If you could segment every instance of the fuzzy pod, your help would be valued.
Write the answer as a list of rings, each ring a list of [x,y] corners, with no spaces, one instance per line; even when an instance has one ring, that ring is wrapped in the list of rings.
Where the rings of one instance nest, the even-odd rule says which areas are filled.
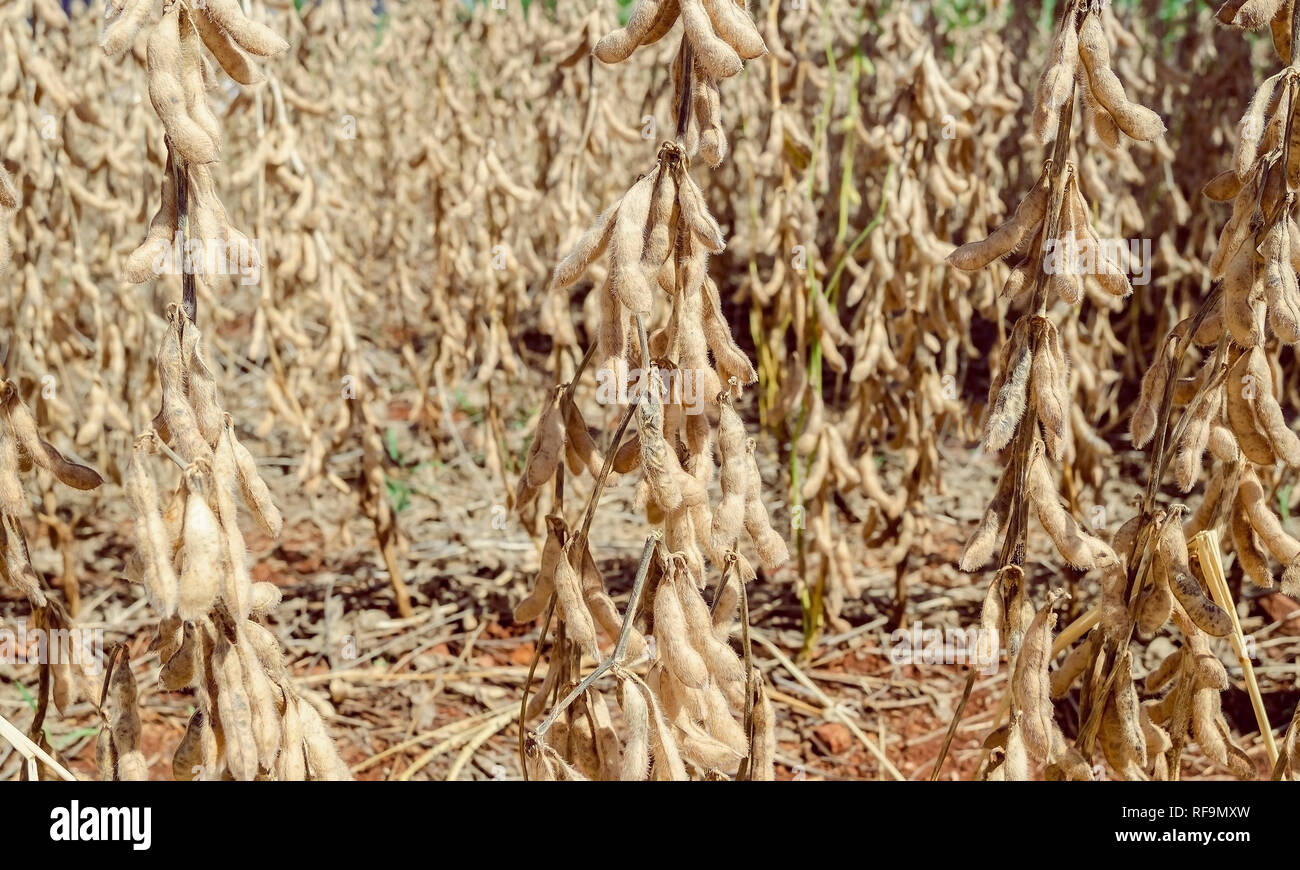
[[[1151,141],[1164,133],[1166,127],[1158,114],[1129,100],[1120,81],[1111,68],[1109,46],[1098,14],[1088,14],[1079,29],[1079,56],[1088,75],[1090,89],[1097,101],[1112,117],[1119,128],[1130,138],[1140,141]]]
[[[1047,602],[1035,615],[1025,633],[1012,676],[1011,686],[1013,709],[1021,714],[1025,745],[1034,758],[1044,761],[1049,760],[1051,753],[1051,736],[1054,725],[1049,673],[1052,646],[1051,631],[1056,621],[1053,605],[1061,593],[1051,592]]]
[[[1300,468],[1300,438],[1288,425],[1274,392],[1273,373],[1261,347],[1255,347],[1243,354],[1243,359],[1247,360],[1248,373],[1256,387],[1252,392],[1253,396],[1246,394],[1253,406],[1253,415],[1258,426],[1270,443],[1271,453],[1292,468]]]
[[[239,0],[204,0],[204,4],[198,9],[199,14],[207,14],[217,26],[221,27],[241,48],[251,54],[261,57],[273,57],[288,50],[288,43],[268,27],[246,17],[240,7]]]
[[[653,778],[674,781],[684,781],[688,778],[676,740],[660,706],[648,687],[638,679],[636,685],[644,700],[649,714]]]
[[[106,9],[105,25],[101,33],[99,44],[108,57],[116,57],[130,47],[147,22],[154,6],[153,0],[127,0],[116,4],[116,12],[111,8]]]
[[[137,689],[129,658],[124,655],[112,671],[107,692],[112,711],[108,725],[117,762],[117,778],[124,781],[143,781],[148,779],[148,769],[141,747],[142,726],[139,714]]]
[[[549,290],[559,290],[570,286],[580,278],[590,264],[604,252],[608,246],[613,234],[622,200],[599,215],[591,227],[581,236],[576,244],[554,269]]]
[[[1255,398],[1262,390],[1271,389],[1271,376],[1267,384],[1261,384],[1252,369],[1251,352],[1233,348],[1230,352],[1231,365],[1224,383],[1226,414],[1229,427],[1241,451],[1250,461],[1262,466],[1274,465],[1275,459],[1271,441],[1260,425],[1255,412]]]
[[[725,249],[726,241],[719,224],[709,211],[704,201],[703,193],[691,176],[689,172],[683,171],[678,182],[678,204],[684,225],[690,229],[692,239],[699,241],[708,253],[717,254]]]
[[[1258,536],[1247,517],[1238,495],[1229,518],[1229,528],[1238,562],[1244,574],[1260,587],[1267,588],[1273,587],[1274,581],[1267,557]]]
[[[1069,392],[1060,392],[1064,378],[1062,370],[1065,364],[1064,353],[1059,334],[1051,320],[1046,318],[1035,318],[1033,325],[1036,349],[1032,353],[1028,392],[1032,397],[1048,456],[1057,461],[1063,459],[1066,440],[1066,404],[1069,400]]]
[[[1271,555],[1284,565],[1289,565],[1300,556],[1300,542],[1286,532],[1277,516],[1273,513],[1257,476],[1252,469],[1244,473],[1238,488],[1237,498],[1250,524]]]
[[[580,576],[571,561],[573,555],[566,546],[556,564],[553,580],[559,614],[564,621],[568,635],[581,653],[599,661],[600,655],[593,618],[583,597]]]
[[[314,706],[302,698],[296,698],[296,711],[302,727],[303,742],[310,779],[318,781],[349,781],[353,778],[347,766],[343,761],[319,714]]]
[[[61,483],[80,490],[93,490],[103,483],[102,477],[95,471],[87,466],[70,461],[58,450],[40,437],[35,419],[27,407],[18,396],[17,387],[12,381],[6,380],[0,388],[0,402],[9,431],[21,455],[34,464],[51,472]]]
[[[546,518],[547,528],[547,535],[540,558],[540,566],[534,582],[533,592],[516,606],[513,615],[514,621],[519,624],[530,622],[539,617],[545,610],[554,589],[554,578],[560,560],[563,556],[563,540],[567,534],[567,530],[561,517],[553,515]]]
[[[1221,416],[1223,400],[1223,390],[1217,389],[1207,393],[1190,418],[1185,431],[1177,446],[1177,454],[1172,464],[1174,480],[1180,491],[1186,492],[1191,490],[1199,478],[1204,454],[1208,446],[1215,423]]]
[[[735,50],[742,60],[750,60],[758,58],[767,53],[766,45],[755,23],[749,14],[744,3],[731,0],[702,0],[714,31],[729,45]]]
[[[235,462],[236,479],[244,501],[261,529],[270,537],[278,538],[283,526],[283,520],[280,512],[273,501],[268,487],[257,468],[256,461],[246,446],[235,436],[232,422],[227,415],[225,422],[225,436],[229,443]]]
[[[191,781],[204,778],[203,763],[203,729],[210,730],[203,710],[195,710],[188,720],[186,730],[173,755],[172,762],[172,776],[175,781]]]
[[[127,258],[123,268],[123,280],[132,284],[138,284],[158,277],[157,266],[161,257],[172,245],[178,229],[178,216],[175,179],[169,159],[163,174],[161,186],[161,201],[158,209],[152,217],[145,239]]]
[[[195,622],[206,617],[217,599],[227,558],[222,527],[209,505],[206,495],[211,485],[211,467],[202,460],[186,468],[185,483],[187,490],[184,513],[182,570],[179,580],[178,613],[183,620]]]
[[[193,10],[193,20],[198,33],[208,50],[230,78],[241,85],[250,86],[258,84],[264,79],[261,73],[228,32],[212,19],[206,8],[200,7]]]
[[[147,49],[148,86],[151,102],[179,155],[191,163],[203,164],[216,162],[219,158],[219,146],[195,119],[189,114],[183,81],[185,76],[180,38],[180,5],[175,5],[165,12],[149,37]]]
[[[591,52],[602,62],[608,64],[618,63],[628,58],[650,33],[651,29],[657,24],[668,0],[638,0],[630,14],[626,25],[609,33],[600,39]]]
[[[1048,465],[1039,448],[1031,460],[1031,468],[1029,476],[1029,496],[1035,508],[1040,521],[1060,553],[1071,565],[1081,570],[1088,570],[1095,566],[1097,545],[1105,546],[1082,530],[1078,523],[1062,502],[1056,487],[1052,480]]]
[[[1057,669],[1051,672],[1049,679],[1050,696],[1053,700],[1065,697],[1074,683],[1091,663],[1096,654],[1097,646],[1096,641],[1097,635],[1091,632],[1086,639],[1071,650]]]
[[[1043,222],[1050,194],[1050,177],[1045,170],[1032,190],[1018,206],[1012,217],[1002,224],[987,238],[963,245],[948,255],[947,261],[959,269],[966,271],[978,270],[1015,249],[1020,242]]]
[[[516,490],[516,504],[521,509],[532,501],[541,487],[553,478],[563,453],[565,441],[565,433],[562,413],[559,406],[564,387],[558,386],[553,388],[541,410],[538,422]]]
[[[1075,81],[1078,58],[1078,34],[1073,19],[1063,23],[1053,41],[1047,65],[1038,83],[1032,120],[1034,133],[1040,142],[1046,144],[1055,138],[1057,115],[1068,99]]]
[[[772,572],[790,558],[786,542],[774,528],[761,494],[761,479],[755,458],[756,442],[750,437],[746,442],[746,457],[750,470],[745,499],[745,528],[754,544],[764,568]]]
[[[194,623],[186,621],[182,628],[182,640],[179,647],[165,660],[159,671],[159,683],[169,691],[180,691],[193,685],[196,673],[199,673],[198,648],[200,643]]]
[[[619,779],[623,781],[644,781],[650,772],[650,717],[645,698],[636,685],[624,680],[619,683],[619,701],[628,736],[624,743],[620,762]]]
[[[709,680],[709,671],[706,661],[694,647],[679,595],[673,582],[661,582],[654,599],[654,634],[660,658],[674,677],[689,688],[702,688]]]
[[[623,307],[634,314],[649,315],[653,306],[653,300],[646,272],[641,265],[645,250],[647,230],[655,186],[664,169],[662,164],[640,178],[625,195],[620,205],[609,247],[610,253],[609,287]]]
[[[681,15],[685,30],[685,36],[694,51],[694,59],[710,77],[716,80],[726,79],[740,72],[744,64],[737,51],[716,33],[701,0],[679,0]]]
[[[280,728],[280,716],[276,702],[276,691],[261,664],[256,653],[246,641],[241,629],[239,641],[235,645],[243,677],[243,685],[250,705],[252,721],[252,733],[257,752],[258,766],[263,771],[273,771],[280,748],[281,737]]]
[[[988,563],[997,544],[998,537],[1007,526],[1010,518],[1011,502],[1015,487],[1015,472],[1009,465],[1004,471],[992,499],[986,508],[979,524],[966,543],[960,563],[961,570],[970,573],[978,570]]]

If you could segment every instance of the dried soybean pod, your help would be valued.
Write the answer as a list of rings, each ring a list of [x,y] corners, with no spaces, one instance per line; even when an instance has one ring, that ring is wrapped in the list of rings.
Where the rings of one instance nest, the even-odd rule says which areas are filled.
[[[12,381],[5,380],[0,398],[10,431],[22,453],[35,464],[52,472],[60,482],[80,490],[96,489],[103,481],[99,474],[89,467],[69,461],[54,447],[40,438],[35,419],[27,407],[18,396],[17,388]]]
[[[118,779],[125,781],[143,781],[148,779],[148,768],[140,747],[141,729],[136,685],[128,656],[124,654],[111,673],[108,694],[112,709],[109,726],[116,757]]]
[[[217,686],[217,712],[220,722],[226,766],[237,781],[253,781],[258,771],[257,749],[253,734],[252,710],[244,682],[238,653],[222,631],[216,631],[210,663],[210,677]]]
[[[1029,495],[1033,503],[1040,521],[1059,552],[1072,566],[1082,570],[1089,570],[1096,565],[1096,545],[1104,546],[1098,541],[1082,531],[1074,517],[1065,507],[1053,481],[1041,447],[1037,446],[1032,458],[1029,480]]]
[[[161,189],[161,203],[152,218],[144,241],[129,255],[123,268],[123,280],[134,285],[159,277],[156,270],[160,257],[166,254],[178,230],[178,220],[175,178],[170,170],[171,162],[170,158],[163,174]]]
[[[297,712],[301,725],[307,765],[311,778],[318,781],[349,781],[353,778],[348,768],[339,755],[337,750],[325,727],[324,723],[314,706],[302,698],[296,698]]]
[[[202,732],[206,725],[203,710],[195,710],[188,721],[186,730],[173,756],[172,763],[172,773],[174,781],[192,781],[203,776],[202,769]]]
[[[248,86],[255,85],[262,81],[263,77],[258,69],[234,41],[228,32],[212,20],[205,6],[200,6],[192,11],[194,24],[203,42],[225,72],[237,83]]]
[[[984,433],[984,446],[986,450],[997,451],[1006,447],[1014,436],[1028,404],[1028,391],[1033,360],[1028,319],[1017,322],[1004,352],[1005,366],[1004,372],[991,385],[989,407]],[[998,392],[993,393],[994,386]]]
[[[784,539],[772,526],[766,505],[761,496],[761,479],[755,458],[756,441],[749,437],[746,441],[746,458],[750,468],[745,499],[745,528],[755,546],[763,566],[771,572],[789,559],[788,548]]]
[[[658,42],[672,29],[680,15],[680,9],[679,0],[662,0],[658,15],[641,42],[641,45],[651,45]]]
[[[571,562],[572,555],[567,544],[557,561],[553,580],[559,612],[564,621],[568,635],[582,653],[599,661],[600,655],[593,619],[583,598],[580,577]]]
[[[552,389],[547,400],[540,413],[536,432],[530,445],[524,468],[517,484],[516,497],[517,506],[521,509],[533,500],[541,486],[553,478],[563,452],[565,435],[559,403],[565,387],[559,385]]]
[[[169,691],[179,691],[192,685],[197,669],[198,638],[194,623],[188,621],[183,624],[181,645],[164,663],[159,671],[159,680],[163,687]]]
[[[1292,468],[1300,468],[1300,437],[1288,426],[1274,391],[1273,374],[1261,347],[1254,347],[1242,355],[1248,362],[1248,372],[1256,386],[1250,399],[1253,404],[1253,416],[1259,428],[1268,439],[1273,454]]]
[[[276,763],[277,778],[281,781],[306,781],[307,771],[305,752],[305,743],[301,719],[298,713],[297,699],[282,686],[279,690],[283,709],[281,721],[281,743]]]
[[[714,31],[739,54],[742,60],[751,60],[762,56],[767,53],[766,45],[755,24],[744,5],[730,0],[702,0]]]
[[[540,567],[535,580],[533,592],[516,606],[513,616],[516,623],[530,622],[538,617],[545,609],[554,590],[554,576],[561,558],[565,531],[563,518],[555,515],[546,517],[547,529],[547,536],[541,556]]]
[[[151,102],[178,153],[188,162],[202,164],[215,162],[219,156],[219,148],[209,135],[189,114],[182,80],[184,76],[179,25],[181,7],[178,3],[167,10],[149,37],[147,55],[148,84]]]
[[[1223,393],[1221,389],[1216,389],[1205,396],[1191,418],[1184,435],[1178,445],[1178,452],[1173,464],[1174,479],[1180,490],[1186,493],[1194,486],[1199,475],[1203,456],[1209,442],[1214,424],[1221,416]]]
[[[100,45],[105,54],[114,58],[130,47],[148,20],[154,5],[152,0],[125,0],[114,14],[109,14],[111,10],[106,9],[105,25],[100,38]]]
[[[1206,595],[1191,572],[1180,570],[1169,574],[1169,585],[1179,603],[1198,628],[1210,635],[1218,637],[1226,636],[1232,631],[1231,617]]]
[[[137,441],[127,468],[125,488],[135,516],[135,539],[137,548],[144,560],[143,580],[155,608],[164,618],[176,612],[179,587],[174,567],[172,545],[160,513],[157,493],[152,477],[144,466],[143,453],[148,448],[141,443],[154,436],[143,436]]]
[[[1147,141],[1157,138],[1165,131],[1164,123],[1156,113],[1129,100],[1119,79],[1111,69],[1109,48],[1099,15],[1090,13],[1085,18],[1079,30],[1079,56],[1088,75],[1091,92],[1127,136],[1138,141]]]
[[[1026,746],[1036,759],[1045,760],[1050,757],[1052,729],[1054,725],[1048,670],[1051,656],[1051,630],[1056,621],[1054,605],[1061,593],[1052,591],[1043,607],[1037,612],[1025,633],[1023,642],[1017,657],[1011,685],[1013,709],[1021,714],[1022,730]]]
[[[212,484],[210,466],[204,459],[190,465],[185,471],[186,495],[183,529],[183,563],[179,584],[178,613],[185,621],[197,621],[206,617],[217,598],[220,585],[219,573],[226,556],[222,542],[222,528],[208,504],[206,494]]]
[[[1150,583],[1143,593],[1138,605],[1137,626],[1141,637],[1150,638],[1168,621],[1172,613],[1173,597],[1164,576],[1152,573],[1149,577]]]
[[[645,781],[650,769],[650,727],[649,714],[644,697],[636,685],[621,679],[619,687],[619,700],[628,735],[623,747],[618,778],[623,781]]]
[[[678,203],[682,220],[692,233],[691,238],[699,240],[709,253],[719,253],[725,249],[725,238],[719,225],[709,211],[704,201],[702,193],[688,171],[682,171],[678,186]]]
[[[1143,779],[1142,770],[1147,765],[1147,749],[1145,736],[1141,723],[1140,705],[1131,672],[1131,651],[1126,647],[1120,655],[1115,667],[1116,671],[1114,686],[1108,698],[1103,713],[1099,735],[1105,757],[1114,770],[1129,779]]]
[[[1269,506],[1264,492],[1254,471],[1249,469],[1243,476],[1238,488],[1238,498],[1252,526],[1272,556],[1284,565],[1288,565],[1300,556],[1300,543],[1283,529],[1282,524]]]
[[[692,688],[702,688],[709,680],[709,671],[704,659],[692,644],[684,612],[673,582],[661,582],[654,599],[654,633],[660,657],[668,670],[681,683]]]
[[[1078,33],[1072,16],[1069,21],[1064,21],[1053,40],[1048,64],[1039,81],[1035,97],[1035,107],[1032,119],[1034,135],[1045,145],[1054,138],[1057,113],[1069,98],[1072,86],[1076,78],[1076,69],[1078,58]]]
[[[559,290],[570,286],[578,280],[592,262],[604,252],[612,236],[622,199],[599,215],[594,223],[580,238],[573,248],[554,269],[550,285],[550,290]]]
[[[1241,451],[1250,461],[1263,466],[1273,465],[1275,461],[1270,440],[1260,429],[1256,419],[1253,405],[1254,397],[1260,390],[1266,389],[1265,385],[1258,383],[1251,371],[1250,353],[1233,347],[1230,351],[1230,359],[1235,354],[1224,385],[1228,423]]]
[[[987,238],[963,245],[948,255],[947,262],[964,271],[974,271],[982,268],[1013,250],[1026,236],[1043,222],[1048,203],[1050,188],[1048,172],[1044,171],[1035,186],[1019,205],[1011,218],[1000,226]]]
[[[1238,495],[1229,519],[1229,524],[1234,550],[1245,575],[1262,588],[1271,588],[1274,583],[1268,560],[1257,535],[1247,518]]]
[[[1142,448],[1148,443],[1153,435],[1157,421],[1158,406],[1165,389],[1170,372],[1170,364],[1164,353],[1163,348],[1143,377],[1139,396],[1130,420],[1130,437],[1135,448]]]
[[[737,51],[715,33],[701,0],[679,0],[680,12],[686,35],[695,54],[695,60],[709,76],[716,80],[726,79],[740,72],[744,64]]]
[[[1237,126],[1238,140],[1234,156],[1235,170],[1239,178],[1245,178],[1254,168],[1257,161],[1260,144],[1266,124],[1266,114],[1276,88],[1286,73],[1281,72],[1265,80],[1256,92]]]
[[[591,52],[603,63],[614,64],[625,60],[642,42],[659,19],[665,0],[639,0],[629,16],[625,27],[614,30],[600,39]]]
[[[636,685],[642,695],[649,713],[653,770],[655,777],[673,781],[686,781],[688,777],[676,742],[671,729],[655,697],[648,687],[638,679]]]
[[[1009,466],[1004,471],[994,495],[986,509],[977,528],[972,534],[964,549],[960,565],[962,571],[970,573],[978,570],[987,564],[997,543],[997,537],[1006,527],[1010,517],[1011,499],[1015,489],[1015,473]]]
[[[202,52],[202,42],[189,10],[182,6],[178,23],[181,58],[181,78],[185,96],[186,111],[203,130],[220,151],[222,143],[221,125],[207,103]]]
[[[1179,671],[1184,653],[1184,649],[1178,649],[1166,656],[1156,668],[1147,675],[1144,681],[1144,691],[1149,694],[1157,692],[1176,676]]]
[[[1220,202],[1232,202],[1242,190],[1242,180],[1235,170],[1226,170],[1218,175],[1205,185],[1203,189],[1204,195],[1212,200]]]
[[[214,23],[224,29],[239,46],[251,54],[262,57],[272,57],[288,50],[288,43],[268,27],[246,17],[240,7],[238,0],[205,0],[204,7]]]
[[[1285,224],[1279,222],[1268,233],[1263,251],[1265,275],[1265,293],[1268,310],[1268,321],[1274,332],[1283,343],[1294,344],[1300,341],[1300,284],[1293,266],[1292,240]]]
[[[1049,679],[1050,694],[1053,699],[1058,699],[1066,696],[1071,686],[1091,662],[1096,650],[1095,633],[1090,633],[1085,641],[1077,645],[1068,653],[1058,669],[1052,672]]]
[[[252,713],[252,731],[260,769],[264,771],[272,771],[279,751],[280,737],[280,718],[275,701],[275,691],[255,652],[247,642],[241,627],[239,641],[235,645],[244,679],[244,685]]]
[[[653,301],[646,273],[641,264],[645,249],[647,224],[650,218],[651,203],[656,182],[663,171],[662,164],[639,179],[626,194],[620,206],[610,244],[610,263],[609,286],[624,308],[635,314],[649,315]]]
[[[1069,394],[1060,392],[1062,379],[1060,369],[1065,363],[1059,335],[1051,319],[1035,317],[1034,330],[1038,332],[1037,349],[1033,354],[1030,378],[1030,390],[1041,426],[1048,455],[1058,461],[1063,458],[1066,440],[1064,403]]]
[[[591,435],[581,413],[572,400],[563,401],[566,436],[566,449],[571,449],[581,463],[581,467],[587,469],[593,477],[598,477],[605,462],[594,439]]]
[[[249,450],[235,435],[231,418],[227,415],[225,419],[225,434],[229,440],[235,461],[236,479],[245,503],[263,531],[272,538],[278,537],[282,529],[283,521],[280,512],[272,500],[269,489],[257,469],[256,461]]]
[[[760,674],[755,682],[754,689],[756,696],[753,708],[753,737],[751,743],[749,772],[751,781],[772,781],[776,778],[774,769],[776,746],[776,722],[773,705],[767,689],[765,680]]]

